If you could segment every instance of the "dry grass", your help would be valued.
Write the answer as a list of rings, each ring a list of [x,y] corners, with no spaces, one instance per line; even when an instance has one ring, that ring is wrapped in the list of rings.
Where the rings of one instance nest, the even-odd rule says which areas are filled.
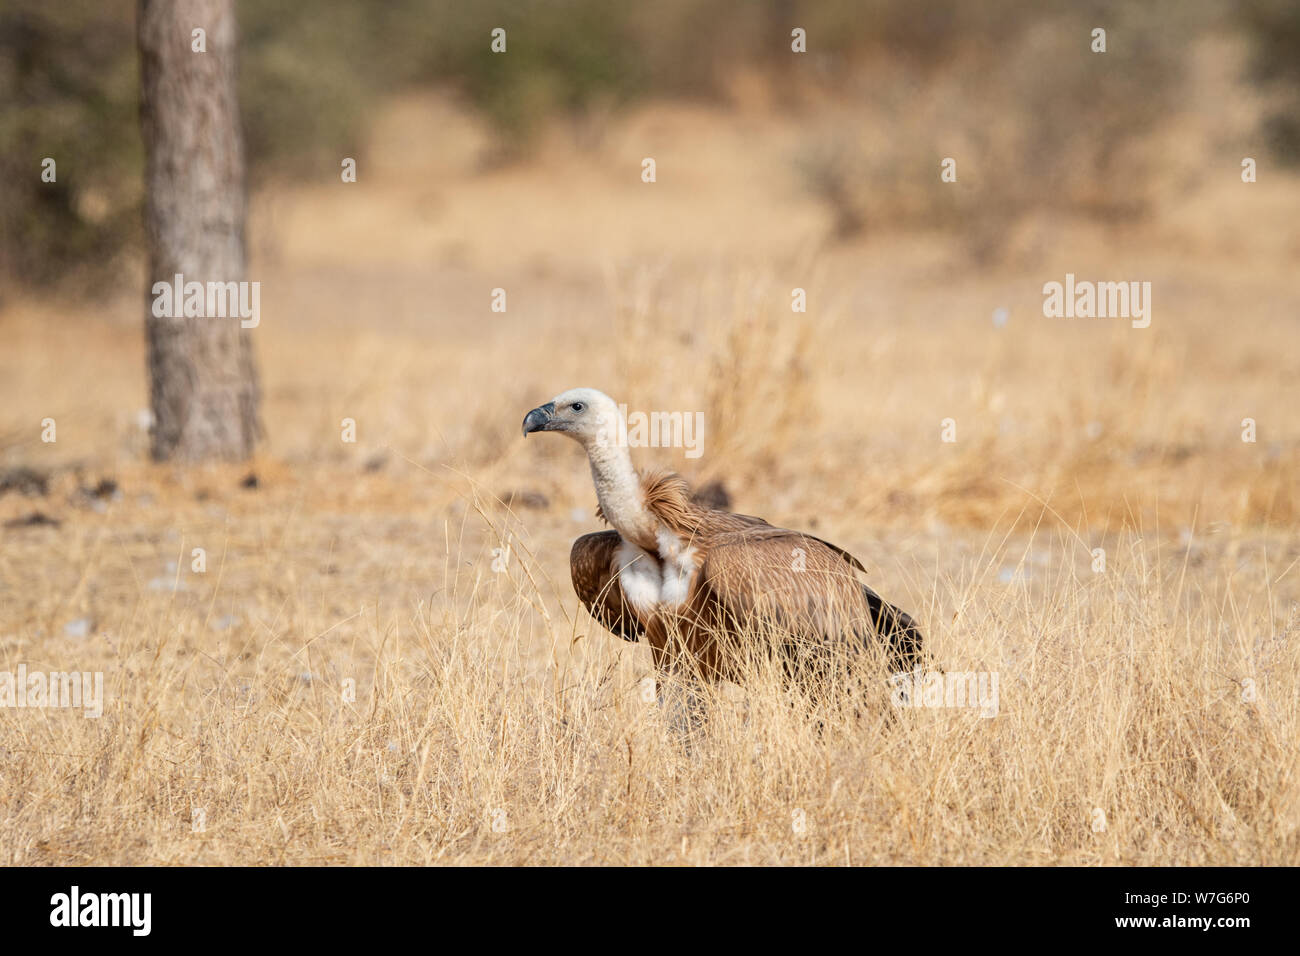
[[[0,530],[0,669],[103,670],[107,702],[101,720],[59,710],[0,710],[2,863],[955,863],[1294,864],[1300,861],[1300,554],[1294,264],[1299,183],[1204,185],[1148,222],[1110,231],[1066,221],[1028,222],[1020,257],[986,272],[959,266],[961,239],[905,234],[825,247],[830,215],[797,188],[788,118],[653,107],[611,127],[596,156],[550,145],[528,165],[478,173],[467,150],[434,150],[412,118],[445,105],[399,103],[377,127],[375,176],[358,185],[282,190],[256,204],[268,447],[248,469],[176,470],[142,463],[143,355],[136,298],[77,304],[11,301],[1,315],[4,463],[53,471],[45,496],[0,495],[0,522],[42,511],[60,525]],[[595,526],[587,467],[568,443],[517,437],[526,410],[571,384],[600,386],[635,407],[706,411],[705,456],[650,449],[640,459],[726,482],[738,509],[823,535],[860,555],[877,590],[917,615],[943,668],[999,673],[998,716],[948,709],[827,714],[819,729],[793,709],[773,678],[721,689],[700,739],[683,749],[642,694],[649,653],[604,634],[578,608],[566,576],[569,541]],[[1153,327],[1042,319],[1040,285],[1065,273],[1154,282]],[[647,136],[656,139],[662,182],[648,188],[635,179]],[[474,139],[464,118],[435,126],[460,144]],[[792,287],[808,289],[808,315],[788,312]],[[487,311],[491,288],[510,292],[505,316]],[[58,420],[57,444],[36,440],[44,416]],[[358,420],[358,444],[339,442],[341,418]],[[1258,420],[1259,443],[1240,442],[1241,418]],[[100,498],[83,490],[107,476],[118,490]],[[956,419],[958,442],[939,441],[939,422]],[[207,549],[207,572],[190,571],[193,548]]]

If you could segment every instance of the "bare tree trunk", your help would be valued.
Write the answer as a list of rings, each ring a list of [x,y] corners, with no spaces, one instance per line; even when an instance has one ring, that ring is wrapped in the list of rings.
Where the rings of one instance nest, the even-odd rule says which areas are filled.
[[[260,433],[258,381],[249,330],[242,327],[237,308],[223,318],[209,315],[185,317],[179,302],[173,314],[156,315],[154,285],[183,274],[184,282],[240,282],[245,280],[245,222],[247,205],[243,145],[236,86],[237,28],[233,0],[138,0],[142,132],[146,156],[146,227],[149,249],[148,297],[146,320],[151,405],[154,417],[152,453],[156,460],[242,459],[250,455]],[[192,51],[192,31],[205,30],[206,53]]]

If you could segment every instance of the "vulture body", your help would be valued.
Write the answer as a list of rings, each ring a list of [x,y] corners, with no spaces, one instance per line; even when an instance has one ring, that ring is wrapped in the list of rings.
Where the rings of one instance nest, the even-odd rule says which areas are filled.
[[[658,669],[711,679],[739,680],[742,675],[745,644],[764,634],[781,654],[786,675],[794,679],[814,678],[839,650],[879,647],[893,672],[910,670],[919,663],[923,638],[911,616],[888,604],[855,577],[864,567],[847,551],[813,536],[773,526],[762,519],[708,508],[692,498],[685,480],[672,473],[637,474],[626,446],[618,443],[620,410],[611,398],[593,389],[573,389],[527,413],[523,434],[554,430],[578,440],[587,452],[602,517],[613,529],[578,537],[571,551],[572,581],[580,600],[599,623],[623,640],[648,642]]]

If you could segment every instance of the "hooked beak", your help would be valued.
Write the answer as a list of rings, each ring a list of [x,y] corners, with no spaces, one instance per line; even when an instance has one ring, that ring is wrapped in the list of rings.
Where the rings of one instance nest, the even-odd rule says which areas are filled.
[[[549,402],[530,411],[523,421],[523,433],[524,437],[533,432],[548,430],[555,410],[554,402]]]

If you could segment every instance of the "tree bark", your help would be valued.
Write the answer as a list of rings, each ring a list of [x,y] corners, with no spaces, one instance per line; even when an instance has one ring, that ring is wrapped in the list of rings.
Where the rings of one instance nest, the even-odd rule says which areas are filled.
[[[149,253],[146,319],[151,408],[153,413],[152,456],[159,461],[239,460],[249,456],[260,433],[258,378],[251,345],[251,329],[242,327],[238,312],[225,318],[208,315],[181,317],[155,315],[153,285],[183,275],[185,282],[241,282],[246,279],[245,226],[247,203],[243,143],[237,94],[237,26],[233,0],[139,0],[137,34],[140,59],[142,133],[146,157],[145,223]],[[192,51],[192,30],[206,30],[206,52]]]

